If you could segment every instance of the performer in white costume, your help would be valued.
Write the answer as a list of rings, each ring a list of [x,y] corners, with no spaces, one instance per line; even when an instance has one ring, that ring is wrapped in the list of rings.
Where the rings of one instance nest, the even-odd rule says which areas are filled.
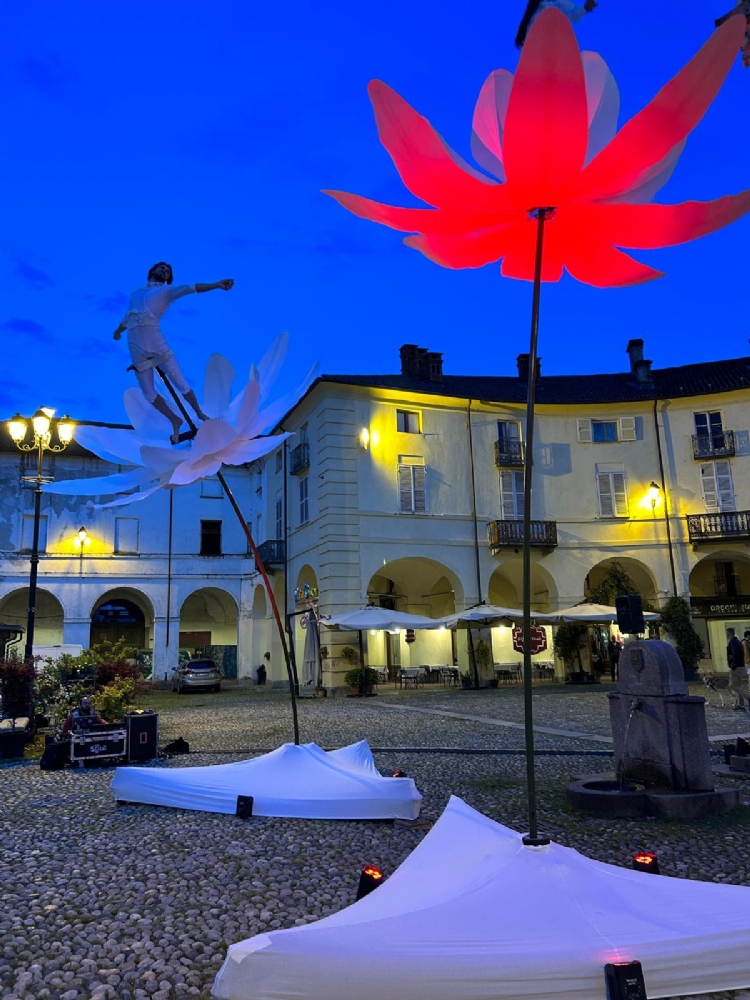
[[[127,312],[112,336],[118,341],[124,331],[128,331],[128,343],[132,364],[128,370],[135,370],[140,387],[147,401],[170,420],[173,428],[172,443],[178,443],[182,419],[155,390],[154,369],[158,365],[184,397],[201,420],[208,419],[201,409],[194,392],[185,380],[178,363],[159,326],[159,320],[172,302],[188,294],[205,292],[217,289],[230,290],[234,283],[233,279],[224,279],[215,283],[173,286],[172,266],[160,261],[148,271],[148,284],[132,293]]]
[[[527,7],[518,30],[516,38],[516,47],[521,48],[524,43],[529,29],[537,14],[547,7],[555,7],[561,10],[573,24],[579,21],[586,13],[590,13],[598,5],[597,0],[587,0],[582,4],[577,3],[576,0],[528,0]]]

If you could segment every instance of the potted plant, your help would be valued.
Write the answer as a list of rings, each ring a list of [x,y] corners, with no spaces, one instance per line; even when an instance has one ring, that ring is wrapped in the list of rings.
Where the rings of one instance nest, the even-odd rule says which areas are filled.
[[[586,637],[586,627],[582,624],[570,622],[561,624],[556,629],[553,643],[554,653],[563,660],[566,668],[570,672],[571,684],[584,684],[586,675],[581,660],[581,649]],[[577,662],[578,670],[574,670]]]
[[[467,672],[460,672],[461,685],[463,689],[471,689],[472,685],[472,681],[470,672],[466,671]]]
[[[689,603],[682,597],[673,597],[668,599],[661,611],[661,625],[671,638],[682,664],[686,680],[698,679],[697,667],[701,658],[704,654],[703,642],[693,626]]]
[[[350,689],[353,694],[358,694],[362,670],[359,665],[348,670],[344,676],[344,682]],[[378,683],[378,672],[373,668],[365,667],[366,681],[366,693],[371,694],[374,686]]]

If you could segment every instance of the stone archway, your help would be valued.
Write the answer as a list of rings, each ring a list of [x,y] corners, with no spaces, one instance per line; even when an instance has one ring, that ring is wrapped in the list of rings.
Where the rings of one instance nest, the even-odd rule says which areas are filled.
[[[59,645],[63,644],[64,618],[64,611],[61,603],[57,597],[45,589],[37,589],[34,637],[34,646]],[[29,588],[25,587],[10,592],[0,599],[0,621],[6,624],[19,626],[26,630],[29,598]],[[23,652],[23,638],[16,648]]]
[[[296,666],[300,684],[302,684],[305,673],[303,660],[305,643],[307,636],[307,629],[302,627],[302,621],[306,612],[312,609],[317,612],[318,608],[318,580],[316,572],[309,564],[305,564],[298,573],[292,597],[294,606],[290,607],[292,632],[294,641],[294,649]]]
[[[153,650],[154,611],[150,601],[142,592],[130,587],[118,587],[106,592],[98,598],[91,611],[90,646],[96,645],[104,641],[117,642],[121,639],[138,650]]]
[[[494,570],[488,584],[488,602],[493,605],[521,610],[522,600],[523,567],[521,558],[508,558]],[[547,568],[537,563],[532,563],[531,580],[531,602],[532,614],[535,610],[543,614],[558,607],[558,592],[556,582]],[[494,663],[517,663],[521,655],[513,649],[512,627],[503,625],[491,629],[491,644]],[[547,637],[547,648],[533,657],[533,662],[548,662],[554,660],[552,645],[553,641],[552,628],[544,626]]]
[[[726,670],[726,628],[733,627],[740,639],[750,626],[750,557],[743,552],[728,549],[713,551],[700,559],[692,569],[689,579],[689,594],[694,626],[704,643],[704,659],[712,662],[705,664],[711,669]]]
[[[645,563],[631,557],[619,556],[605,559],[597,563],[589,570],[585,580],[584,589],[584,596],[590,597],[615,563],[631,578],[643,600],[655,606],[658,601],[658,588],[656,579],[650,568]]]
[[[222,669],[224,677],[233,678],[237,676],[238,617],[237,605],[233,596],[222,588],[204,587],[191,593],[184,600],[180,610],[180,624],[179,641],[180,649],[186,649],[194,656],[210,658],[217,662]]]
[[[408,557],[385,563],[371,578],[367,587],[367,596],[370,603],[400,611],[436,618],[443,617],[464,606],[464,592],[460,579],[451,569],[439,561],[422,557]],[[405,634],[395,635],[379,632],[366,637],[368,661],[371,665],[387,666],[392,673],[399,666],[444,666],[453,664],[454,652],[451,633],[445,630],[423,631],[415,632],[413,643],[407,643]]]

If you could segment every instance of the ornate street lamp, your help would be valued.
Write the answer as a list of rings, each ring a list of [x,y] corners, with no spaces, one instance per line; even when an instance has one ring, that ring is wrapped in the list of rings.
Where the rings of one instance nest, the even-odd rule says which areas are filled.
[[[36,602],[36,594],[39,553],[38,549],[42,491],[42,485],[46,482],[51,482],[53,477],[43,475],[43,459],[45,451],[62,452],[73,440],[75,425],[66,415],[55,422],[58,444],[52,444],[52,430],[54,410],[40,407],[30,420],[32,441],[27,442],[26,438],[29,431],[29,422],[17,413],[8,423],[8,429],[11,439],[21,452],[37,452],[37,468],[35,474],[23,476],[24,481],[35,483],[34,518],[32,548],[30,563],[29,596],[26,637],[24,657],[28,660],[32,658],[34,637]]]

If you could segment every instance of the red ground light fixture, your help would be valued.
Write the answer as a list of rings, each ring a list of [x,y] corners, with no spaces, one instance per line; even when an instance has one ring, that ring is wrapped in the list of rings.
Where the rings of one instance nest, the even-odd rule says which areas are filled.
[[[400,778],[407,777],[407,775],[405,771],[401,769],[398,769],[393,772],[392,777],[396,778]]]
[[[633,870],[648,872],[654,874],[660,874],[660,872],[657,855],[651,852],[638,852],[633,856],[632,863]]]
[[[380,885],[384,878],[384,874],[377,866],[368,864],[362,868],[356,897],[356,901],[367,895]]]

